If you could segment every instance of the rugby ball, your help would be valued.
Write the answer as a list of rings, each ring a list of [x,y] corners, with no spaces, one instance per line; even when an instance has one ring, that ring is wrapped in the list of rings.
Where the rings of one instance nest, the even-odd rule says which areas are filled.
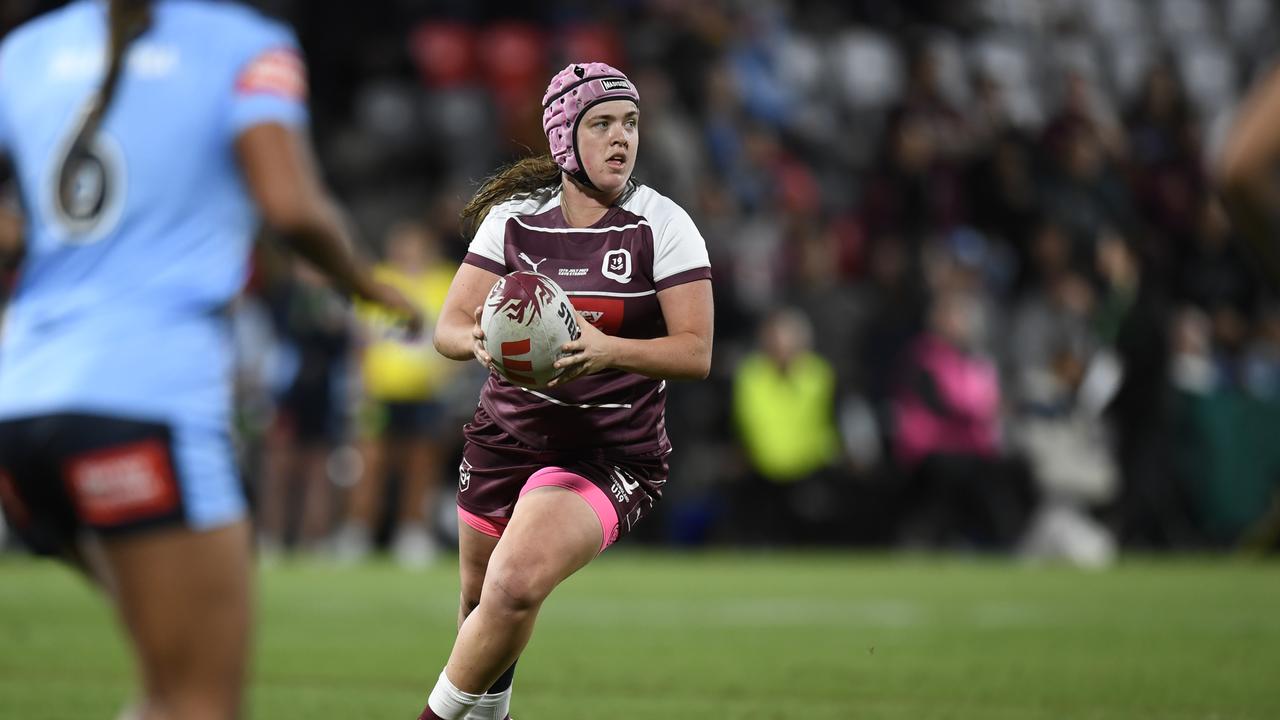
[[[580,333],[570,300],[561,287],[551,278],[536,272],[519,271],[507,274],[496,282],[486,298],[480,322],[485,335],[485,345],[496,369],[509,382],[527,388],[542,388],[560,373],[552,364],[562,356],[560,349],[564,343],[578,339]]]

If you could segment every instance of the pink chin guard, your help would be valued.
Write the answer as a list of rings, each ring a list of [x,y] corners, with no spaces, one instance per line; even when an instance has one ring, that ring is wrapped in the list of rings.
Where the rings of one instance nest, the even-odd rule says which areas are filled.
[[[548,140],[551,154],[557,165],[582,184],[594,188],[583,168],[577,147],[576,132],[581,118],[590,107],[609,100],[626,99],[638,104],[639,96],[633,84],[622,72],[604,63],[572,63],[553,77],[543,98],[543,128]]]

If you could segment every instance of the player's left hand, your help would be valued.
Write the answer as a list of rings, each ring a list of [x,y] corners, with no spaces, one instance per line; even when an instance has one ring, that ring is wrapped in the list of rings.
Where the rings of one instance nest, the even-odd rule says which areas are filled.
[[[607,335],[585,320],[579,312],[575,311],[575,318],[581,334],[578,339],[563,344],[560,349],[566,356],[559,359],[554,363],[554,367],[560,370],[560,374],[548,383],[548,387],[557,387],[585,375],[595,373],[613,366],[613,338]]]

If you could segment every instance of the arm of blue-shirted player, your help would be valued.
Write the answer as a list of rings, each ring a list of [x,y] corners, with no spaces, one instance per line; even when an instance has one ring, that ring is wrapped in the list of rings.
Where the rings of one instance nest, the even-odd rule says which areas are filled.
[[[1280,282],[1280,248],[1274,238],[1275,209],[1280,205],[1280,191],[1274,179],[1275,166],[1280,159],[1280,67],[1261,81],[1241,105],[1223,149],[1216,161],[1215,169],[1226,205],[1242,234],[1248,239],[1256,257],[1270,274],[1273,281]]]
[[[296,251],[327,276],[340,291],[350,293],[383,306],[402,318],[412,333],[422,327],[422,313],[395,288],[375,280],[367,265],[356,257],[347,224],[322,183],[309,147],[296,131],[277,123],[261,123],[248,128],[237,137],[235,147],[248,187],[268,226],[282,237]]]
[[[433,344],[437,351],[446,357],[456,360],[468,360],[474,358],[487,368],[492,368],[492,359],[484,349],[484,335],[479,323],[482,304],[499,275],[474,265],[464,263],[459,267],[452,281],[434,330]]]
[[[657,295],[668,331],[666,336],[650,339],[631,339],[607,335],[590,325],[578,314],[581,338],[563,345],[561,349],[570,355],[557,361],[555,366],[564,372],[548,386],[562,385],[580,376],[611,368],[663,379],[703,379],[709,374],[712,354],[713,310],[711,280],[702,279],[663,289]]]
[[[23,217],[14,209],[0,204],[0,298],[4,293],[3,281],[5,272],[15,267],[23,255],[25,246],[23,232]]]
[[[25,247],[23,231],[23,217],[17,208],[16,189],[10,180],[11,168],[8,159],[0,149],[0,299],[4,294],[5,273],[16,266],[24,253]]]

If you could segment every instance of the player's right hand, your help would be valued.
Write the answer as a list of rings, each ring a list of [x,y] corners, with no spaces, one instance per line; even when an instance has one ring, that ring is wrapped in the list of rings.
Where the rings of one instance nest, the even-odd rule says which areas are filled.
[[[415,339],[423,332],[424,320],[421,310],[409,300],[396,288],[383,282],[373,281],[363,294],[366,299],[383,307],[394,315],[397,325],[401,327],[409,339]]]

